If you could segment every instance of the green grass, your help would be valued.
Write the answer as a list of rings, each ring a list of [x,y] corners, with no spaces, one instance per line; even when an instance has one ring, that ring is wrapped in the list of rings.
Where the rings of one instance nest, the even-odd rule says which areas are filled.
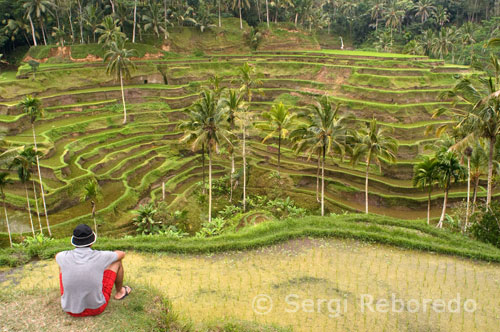
[[[95,249],[110,250],[132,250],[150,252],[205,253],[244,250],[266,246],[297,238],[310,236],[315,237],[329,237],[348,238],[381,243],[411,249],[429,251],[494,262],[500,262],[500,249],[493,246],[475,241],[459,234],[429,226],[423,221],[402,220],[376,215],[350,214],[349,215],[326,217],[317,217],[311,216],[299,219],[288,219],[284,221],[271,221],[247,228],[235,233],[230,233],[215,237],[203,239],[187,238],[179,240],[170,239],[160,236],[142,236],[113,239],[101,237]],[[55,240],[44,246],[30,252],[19,249],[0,249],[0,266],[5,265],[15,266],[24,263],[28,258],[37,257],[45,259],[53,257],[57,252],[71,248],[67,238]]]
[[[117,301],[111,300],[104,313],[89,319],[74,318],[62,312],[60,305],[60,296],[59,289],[55,287],[44,289],[35,288],[28,290],[11,290],[9,286],[1,289],[0,298],[4,310],[0,314],[3,328],[7,331],[17,331],[26,330],[60,332],[70,329],[80,331],[135,332],[152,331],[187,332],[284,332],[288,330],[256,323],[226,319],[219,319],[216,323],[195,328],[189,319],[179,317],[169,300],[159,291],[144,283],[131,282],[132,293],[123,301]]]

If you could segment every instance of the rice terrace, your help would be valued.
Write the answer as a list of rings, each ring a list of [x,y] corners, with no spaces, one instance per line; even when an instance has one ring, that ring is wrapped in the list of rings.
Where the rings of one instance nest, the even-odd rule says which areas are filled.
[[[496,1],[462,1],[454,7],[440,0],[290,1],[285,3],[262,1],[109,1],[23,0],[18,3],[0,2],[0,194],[3,203],[0,226],[0,331],[185,331],[224,332],[291,331],[497,331],[500,320],[500,140],[500,4]],[[119,258],[104,262],[98,280],[105,311],[83,318],[71,317],[100,307],[84,306],[78,311],[64,310],[71,288],[62,256],[102,251]],[[112,296],[105,294],[107,272],[113,273]],[[90,270],[78,276],[80,283],[92,279]]]

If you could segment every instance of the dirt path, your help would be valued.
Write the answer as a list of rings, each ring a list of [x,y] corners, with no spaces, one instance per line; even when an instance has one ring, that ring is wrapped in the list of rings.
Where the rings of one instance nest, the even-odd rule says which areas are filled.
[[[405,250],[354,241],[336,240],[303,239],[253,251],[210,255],[157,255],[129,253],[125,262],[126,275],[129,282],[154,287],[172,300],[173,308],[182,317],[193,320],[195,326],[227,318],[234,318],[284,326],[293,326],[294,331],[496,331],[500,309],[497,291],[500,285],[500,266],[451,257]],[[19,290],[46,289],[56,296],[57,282],[57,267],[54,261],[44,261],[13,272],[0,281],[0,288]],[[399,312],[371,312],[366,304],[370,299],[391,301],[392,296],[408,305]],[[447,304],[459,296],[460,313],[451,312],[447,307],[444,313],[436,313],[434,309],[439,307],[438,301],[442,299]],[[476,302],[476,313],[465,312],[464,305],[469,298],[467,310]],[[419,303],[419,310],[411,313],[415,306],[409,300]],[[57,301],[49,300],[47,306],[58,306]],[[426,298],[435,301],[424,308],[424,304]]]

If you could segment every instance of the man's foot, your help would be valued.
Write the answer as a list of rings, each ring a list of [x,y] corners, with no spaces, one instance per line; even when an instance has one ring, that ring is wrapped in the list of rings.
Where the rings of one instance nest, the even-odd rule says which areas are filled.
[[[132,290],[129,286],[123,286],[120,291],[117,292],[114,297],[117,300],[122,300],[129,295]]]

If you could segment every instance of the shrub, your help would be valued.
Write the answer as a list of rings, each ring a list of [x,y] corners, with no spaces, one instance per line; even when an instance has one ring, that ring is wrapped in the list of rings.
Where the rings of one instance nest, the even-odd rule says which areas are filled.
[[[205,54],[203,50],[197,49],[193,52],[193,55],[196,57],[201,57],[205,56]]]
[[[491,207],[487,210],[483,212],[478,212],[474,214],[471,218],[471,222],[472,224],[469,230],[473,237],[481,241],[492,244],[500,248],[500,204],[496,202],[492,202]]]
[[[176,227],[177,226],[169,225],[171,226],[163,227],[162,230],[158,233],[166,237],[175,239],[179,239],[185,237],[189,235],[188,233],[184,232]]]
[[[239,213],[241,213],[242,209],[241,207],[233,205],[227,205],[224,209],[218,212],[219,216],[224,219],[228,219],[233,217]]]
[[[195,236],[199,238],[203,238],[207,237],[216,236],[222,234],[223,230],[226,225],[226,221],[224,219],[220,218],[215,218],[210,222],[206,222],[202,224],[202,228],[197,232]]]
[[[133,220],[134,225],[137,227],[136,231],[144,235],[151,234],[158,234],[162,229],[162,223],[155,220],[157,211],[153,203],[148,203],[150,204],[142,205],[137,211],[138,215]]]
[[[278,198],[267,202],[267,206],[272,214],[279,219],[283,219],[289,217],[302,217],[306,215],[307,210],[296,206],[293,200],[288,197],[285,199]]]
[[[12,247],[21,248],[25,248],[27,252],[30,257],[35,257],[35,256],[39,257],[42,252],[47,248],[54,239],[46,236],[42,233],[40,233],[32,237],[32,236],[26,237],[22,243],[14,243]]]

